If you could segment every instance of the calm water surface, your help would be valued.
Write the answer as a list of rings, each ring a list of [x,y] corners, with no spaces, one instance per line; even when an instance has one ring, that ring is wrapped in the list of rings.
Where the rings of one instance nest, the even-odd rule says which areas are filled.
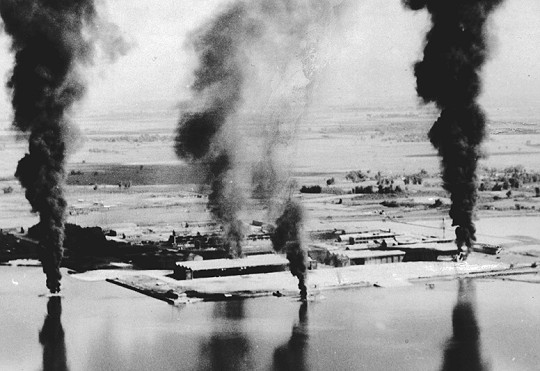
[[[226,302],[204,303],[175,307],[105,282],[81,282],[66,275],[64,279],[64,298],[44,298],[44,278],[39,268],[0,267],[0,370],[322,370],[464,370],[537,370],[540,363],[540,284],[486,279],[441,281],[402,288],[383,289],[369,288],[322,292],[315,301],[303,304],[289,298],[266,298]]]

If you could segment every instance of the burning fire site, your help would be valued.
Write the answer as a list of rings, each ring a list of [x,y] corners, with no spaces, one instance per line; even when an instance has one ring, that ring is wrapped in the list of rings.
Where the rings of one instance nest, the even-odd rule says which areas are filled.
[[[540,200],[540,82],[539,53],[533,46],[539,41],[540,5],[533,0],[327,0],[304,0],[116,1],[0,0],[3,89],[0,93],[0,211],[0,289],[5,302],[0,358],[1,369],[88,370],[253,370],[404,369],[479,370],[536,369],[540,356],[534,347],[540,339],[533,329],[539,324]]]

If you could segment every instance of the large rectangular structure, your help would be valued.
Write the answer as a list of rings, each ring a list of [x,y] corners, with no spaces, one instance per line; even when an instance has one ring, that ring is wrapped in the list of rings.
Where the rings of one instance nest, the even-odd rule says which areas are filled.
[[[375,242],[380,243],[386,239],[391,239],[395,238],[396,234],[392,232],[388,231],[384,231],[371,231],[359,233],[339,235],[337,238],[337,242],[345,242],[350,245],[361,244],[366,244],[371,242]]]
[[[256,255],[238,259],[217,259],[197,261],[183,261],[177,262],[174,271],[174,278],[181,280],[185,280],[208,277],[215,277],[247,274],[268,273],[272,272],[283,271],[287,269],[289,263],[287,259],[278,255],[270,254],[264,255]]]
[[[402,262],[405,256],[405,252],[398,250],[387,250],[383,251],[379,250],[345,250],[338,253],[348,258],[350,265],[356,265],[379,264]]]
[[[406,253],[404,261],[437,261],[439,256],[450,256],[455,255],[457,251],[457,245],[453,242],[446,242],[424,242],[412,244],[400,245],[397,248]]]

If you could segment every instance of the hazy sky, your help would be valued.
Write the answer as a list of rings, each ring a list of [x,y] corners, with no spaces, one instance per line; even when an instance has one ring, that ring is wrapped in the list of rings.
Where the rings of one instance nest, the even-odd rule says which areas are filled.
[[[194,64],[193,56],[184,48],[186,37],[189,32],[212,17],[228,0],[105,0],[101,10],[109,20],[117,24],[127,40],[133,45],[129,53],[111,66],[100,59],[87,71],[88,93],[80,108],[80,112],[112,111],[116,109],[145,110],[157,106],[161,107],[189,97],[188,86]],[[328,53],[328,66],[320,76],[321,81],[315,94],[315,102],[329,101],[365,104],[374,101],[410,100],[413,105],[416,99],[411,64],[421,56],[422,41],[430,20],[425,12],[414,12],[403,9],[400,0],[349,0],[332,35]],[[494,40],[492,57],[484,70],[485,84],[482,102],[488,106],[517,105],[530,109],[540,106],[540,0],[507,0],[494,16],[491,28]],[[3,33],[0,37],[0,46],[5,52],[0,54],[0,72],[5,84],[12,61],[7,37]],[[0,90],[0,119],[9,118],[10,104],[5,89]]]

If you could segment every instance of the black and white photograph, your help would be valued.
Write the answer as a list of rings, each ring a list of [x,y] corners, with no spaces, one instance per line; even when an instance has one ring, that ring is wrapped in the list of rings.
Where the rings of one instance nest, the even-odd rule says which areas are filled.
[[[88,371],[235,371],[398,370],[479,371],[538,370],[540,366],[540,37],[540,0],[0,0],[0,371]]]

